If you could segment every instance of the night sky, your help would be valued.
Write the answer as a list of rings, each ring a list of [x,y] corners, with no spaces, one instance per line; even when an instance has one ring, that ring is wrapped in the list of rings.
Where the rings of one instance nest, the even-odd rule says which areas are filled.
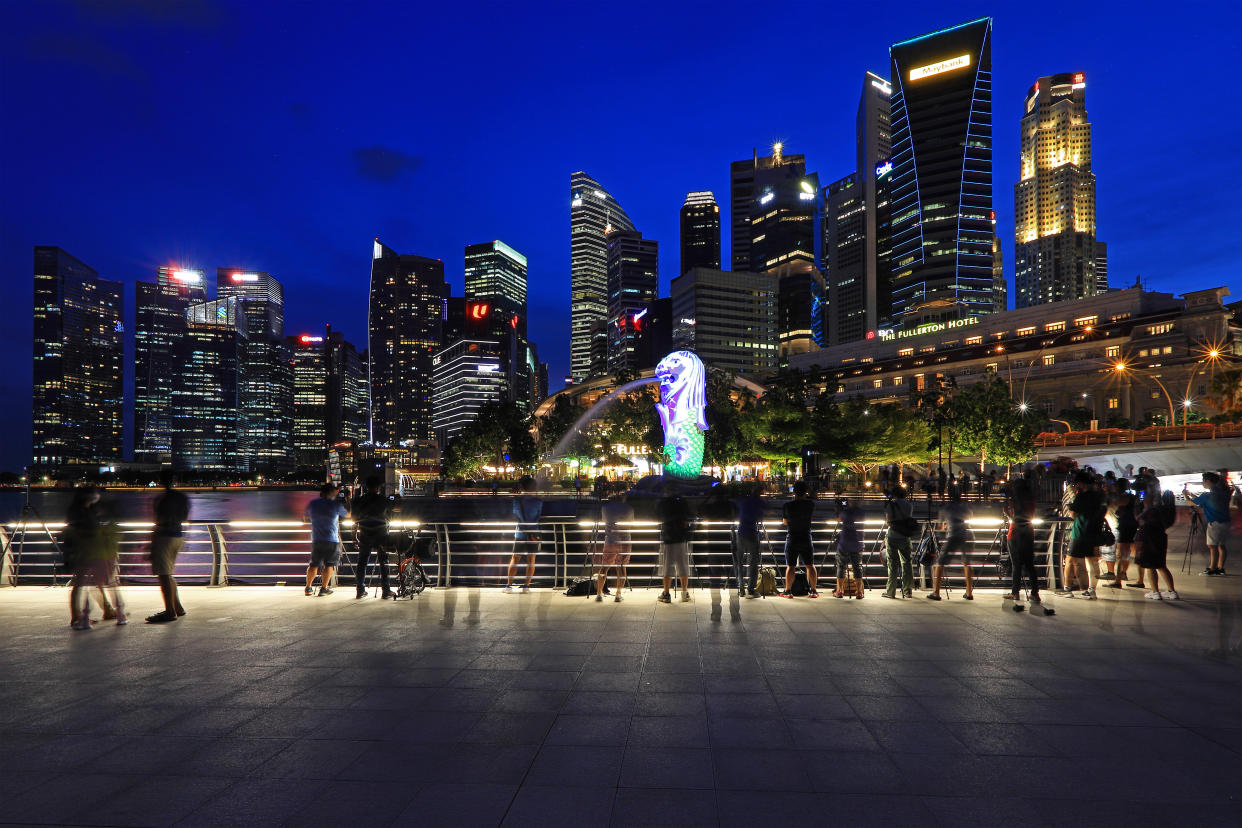
[[[995,206],[1012,291],[1012,196],[1023,94],[1039,75],[1084,70],[1097,176],[1099,238],[1109,244],[1111,282],[1129,285],[1139,273],[1150,288],[1175,292],[1226,284],[1241,298],[1237,246],[1242,220],[1242,125],[1238,84],[1242,15],[1238,2],[1011,4],[888,2],[881,15],[862,3],[631,2],[627,3],[226,3],[213,0],[2,0],[0,15],[0,300],[10,312],[0,333],[8,368],[0,379],[1,468],[18,469],[29,460],[32,246],[59,245],[112,280],[152,279],[158,265],[233,266],[270,271],[285,284],[287,331],[316,331],[329,321],[363,348],[372,237],[402,252],[443,258],[454,293],[462,291],[462,246],[499,237],[530,258],[530,328],[556,389],[568,368],[569,173],[582,168],[612,191],[644,234],[661,242],[662,291],[678,265],[677,216],[686,191],[711,189],[727,213],[728,163],[780,139],[827,183],[854,170],[854,115],[865,69],[887,76],[889,43],[984,15],[993,14]]]

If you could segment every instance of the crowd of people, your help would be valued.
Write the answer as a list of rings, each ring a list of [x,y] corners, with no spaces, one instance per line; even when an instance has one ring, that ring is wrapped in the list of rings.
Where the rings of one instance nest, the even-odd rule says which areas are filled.
[[[1178,518],[1172,491],[1163,491],[1155,471],[1141,467],[1132,479],[1080,470],[1065,489],[1060,514],[1069,521],[1057,595],[1095,600],[1103,589],[1138,588],[1151,600],[1179,600],[1168,562],[1168,530]],[[762,595],[761,544],[766,506],[759,485],[713,489],[695,510],[671,481],[662,483],[655,509],[659,530],[660,603],[690,602],[690,553],[698,519],[728,526],[727,541],[709,549],[711,559],[732,558],[727,568],[740,598]],[[968,526],[973,514],[961,491],[951,484],[932,527],[918,521],[907,490],[899,484],[889,487],[882,534],[886,579],[883,598],[912,598],[914,565],[930,566],[930,600],[941,601],[948,567],[961,565],[965,584],[963,599],[973,600],[977,559]],[[371,478],[353,499],[341,499],[339,486],[326,483],[302,515],[312,530],[304,592],[307,596],[330,597],[342,555],[341,520],[352,517],[357,551],[354,582],[356,599],[367,598],[369,562],[375,555],[383,598],[392,598],[388,560],[395,499],[385,495],[379,478]],[[76,630],[91,630],[92,596],[97,596],[103,619],[128,624],[119,578],[117,525],[99,510],[100,490],[85,485],[74,492],[61,542],[66,566],[72,571],[71,626]],[[152,574],[157,578],[164,608],[145,620],[160,625],[185,617],[174,572],[191,503],[167,473],[162,494],[154,501],[154,528],[148,547]],[[1030,471],[1005,485],[1005,543],[1011,568],[1011,588],[1005,599],[1019,602],[1024,587],[1032,604],[1041,604],[1039,575],[1035,567],[1034,527],[1038,508],[1035,474]],[[799,480],[779,513],[785,530],[783,588],[772,587],[776,595],[818,597],[819,574],[812,534],[816,501],[806,481]],[[592,554],[594,600],[603,602],[609,573],[614,577],[613,601],[620,602],[632,551],[631,529],[636,515],[628,494],[613,492],[601,508],[602,543]],[[1202,576],[1225,576],[1232,503],[1238,496],[1224,473],[1204,472],[1201,493],[1182,492],[1192,511],[1192,532],[1201,525],[1209,558]],[[529,475],[521,479],[511,507],[515,525],[503,592],[529,593],[541,547],[542,502]],[[863,511],[857,499],[836,499],[835,597],[860,596]],[[916,544],[929,530],[942,532],[944,540],[915,562]]]

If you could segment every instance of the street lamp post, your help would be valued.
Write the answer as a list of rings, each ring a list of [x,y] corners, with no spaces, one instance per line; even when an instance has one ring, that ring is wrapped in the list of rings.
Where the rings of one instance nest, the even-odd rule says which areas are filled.
[[[1067,335],[1079,333],[1079,332],[1090,335],[1094,330],[1093,326],[1085,326],[1081,328],[1072,328],[1062,332],[1048,340],[1037,353],[1033,360],[1028,364],[1026,371],[1023,377],[1021,396],[1022,401],[1026,399],[1026,389],[1031,371],[1036,364],[1042,362],[1042,357],[1046,350],[1054,345],[1057,340]],[[1011,387],[1011,397],[1012,395],[1012,385]]]
[[[1161,390],[1165,394],[1169,410],[1169,425],[1175,425],[1174,404],[1172,398],[1167,389],[1157,376],[1140,370],[1127,365],[1123,362],[1119,362],[1114,365],[1114,370],[1123,376],[1127,376],[1131,374],[1137,374],[1153,381]]]
[[[1194,378],[1203,371],[1201,366],[1208,362],[1214,362],[1220,359],[1222,355],[1219,349],[1213,348],[1206,352],[1202,358],[1192,364],[1190,374],[1187,381],[1185,392],[1183,396],[1183,426],[1188,425],[1188,415],[1193,404],[1190,395],[1190,391]]]

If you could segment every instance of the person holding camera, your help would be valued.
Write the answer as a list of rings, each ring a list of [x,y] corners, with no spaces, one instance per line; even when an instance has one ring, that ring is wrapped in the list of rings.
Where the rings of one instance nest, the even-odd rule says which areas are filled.
[[[376,475],[366,478],[364,493],[355,498],[351,505],[351,513],[354,523],[358,552],[356,578],[356,600],[367,597],[367,568],[372,551],[376,554],[380,577],[382,600],[395,597],[390,587],[388,564],[388,538],[393,509],[392,501],[383,494],[381,480]]]
[[[1200,574],[1208,576],[1222,576],[1226,574],[1225,567],[1227,548],[1231,528],[1229,510],[1231,495],[1230,489],[1221,475],[1213,472],[1203,472],[1202,481],[1205,491],[1196,496],[1190,495],[1188,488],[1184,487],[1183,496],[1201,511],[1204,519],[1206,544],[1209,555],[1208,565]]]
[[[1073,587],[1082,569],[1086,570],[1088,586],[1081,594],[1082,599],[1095,600],[1097,596],[1096,588],[1100,578],[1098,546],[1103,529],[1106,507],[1104,494],[1096,487],[1093,475],[1089,471],[1083,470],[1074,475],[1074,496],[1069,505],[1069,513],[1074,519],[1069,532],[1070,543],[1065,575],[1065,587],[1069,598],[1073,596]]]
[[[836,573],[837,583],[833,593],[835,598],[843,598],[845,593],[842,588],[846,574],[846,565],[851,566],[855,578],[862,578],[861,555],[864,546],[859,522],[863,519],[863,512],[855,500],[843,499],[838,502],[839,510],[838,518],[840,525],[837,538]],[[859,592],[856,597],[861,598],[863,593]]]
[[[316,575],[320,576],[319,598],[332,595],[331,581],[341,557],[341,545],[339,531],[339,520],[349,515],[345,505],[336,499],[340,487],[332,482],[321,486],[319,497],[311,501],[305,509],[303,519],[311,524],[311,554],[306,576],[305,595],[311,596],[316,594],[313,586]]]
[[[814,503],[810,497],[808,484],[803,480],[798,480],[793,487],[794,499],[783,505],[783,522],[787,530],[785,552],[786,561],[785,590],[781,593],[782,597],[793,598],[793,586],[796,568],[800,561],[804,565],[809,589],[808,597],[817,598],[817,572],[815,567],[811,531]]]
[[[529,593],[535,567],[536,557],[541,547],[541,536],[539,530],[539,521],[542,514],[543,504],[542,499],[532,494],[534,483],[532,476],[524,475],[519,481],[519,495],[513,499],[512,510],[517,523],[514,535],[514,544],[506,574],[506,585],[502,591],[508,593],[518,592]],[[514,577],[519,558],[524,558],[526,566],[525,581],[519,589],[514,587]]]
[[[963,597],[967,600],[973,600],[973,569],[970,555],[967,522],[972,514],[970,508],[964,503],[960,492],[953,488],[950,493],[950,502],[941,509],[942,525],[947,532],[945,542],[941,549],[941,554],[933,569],[933,591],[927,596],[929,600],[941,601],[940,592],[946,566],[957,556],[961,557],[965,581],[965,591]]]
[[[907,492],[902,486],[895,486],[891,493],[891,497],[886,506],[888,524],[885,542],[887,574],[887,584],[882,596],[891,599],[895,599],[899,576],[901,578],[902,598],[912,598],[913,575],[911,557],[911,539],[918,530],[918,524],[913,515],[913,505],[907,498]]]

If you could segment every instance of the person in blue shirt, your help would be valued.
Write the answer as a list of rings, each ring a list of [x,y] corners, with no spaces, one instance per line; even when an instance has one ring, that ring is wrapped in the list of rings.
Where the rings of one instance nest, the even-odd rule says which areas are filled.
[[[321,597],[333,594],[331,583],[336,568],[340,563],[341,549],[339,530],[339,521],[348,514],[346,506],[335,498],[340,488],[335,484],[329,483],[321,487],[319,497],[309,503],[305,509],[303,519],[311,524],[311,554],[306,577],[305,596],[316,595],[313,586],[316,575],[320,576],[320,588],[317,594]]]
[[[528,474],[519,479],[520,496],[514,498],[512,507],[517,523],[514,535],[514,546],[507,569],[506,584],[503,591],[529,593],[534,572],[536,556],[540,549],[539,521],[542,511],[543,503],[541,499],[531,494],[534,484],[533,480]],[[526,572],[524,585],[518,590],[512,585],[519,557],[525,557]]]
[[[752,599],[757,597],[760,546],[759,531],[764,515],[764,505],[759,484],[750,484],[745,488],[744,493],[736,502],[738,513],[736,541],[733,550],[735,576],[739,591],[739,597],[743,596]]]
[[[1209,562],[1207,568],[1200,574],[1211,576],[1222,576],[1226,574],[1225,565],[1230,529],[1229,507],[1231,496],[1229,488],[1221,476],[1213,472],[1203,472],[1202,481],[1205,491],[1196,496],[1190,496],[1188,491],[1183,492],[1190,501],[1202,511],[1206,527],[1206,543],[1209,554]]]

